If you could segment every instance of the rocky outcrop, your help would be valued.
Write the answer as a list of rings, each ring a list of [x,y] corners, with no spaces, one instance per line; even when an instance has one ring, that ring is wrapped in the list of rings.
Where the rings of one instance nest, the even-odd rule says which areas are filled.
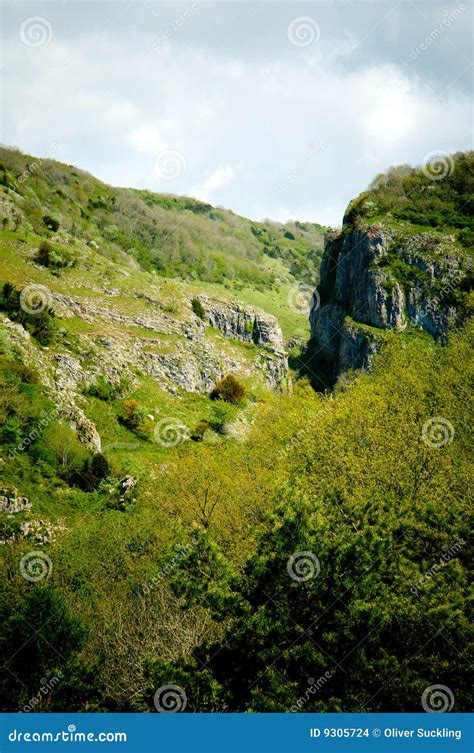
[[[458,318],[459,310],[452,300],[453,290],[462,290],[469,272],[469,263],[455,246],[454,238],[434,236],[426,233],[402,237],[390,229],[370,226],[363,229],[345,228],[342,232],[327,235],[317,296],[310,314],[312,341],[313,365],[326,387],[332,385],[339,374],[350,369],[367,369],[381,339],[369,328],[403,330],[409,325],[421,327],[435,337],[444,338],[450,325]]]
[[[17,489],[13,488],[14,489],[0,489],[0,512],[12,513],[29,512],[31,509],[31,504],[27,498],[19,495]]]
[[[265,347],[276,353],[283,353],[284,349],[283,339],[280,327],[275,317],[247,306],[234,302],[227,303],[204,295],[197,296],[204,309],[206,323],[221,332],[224,336]]]

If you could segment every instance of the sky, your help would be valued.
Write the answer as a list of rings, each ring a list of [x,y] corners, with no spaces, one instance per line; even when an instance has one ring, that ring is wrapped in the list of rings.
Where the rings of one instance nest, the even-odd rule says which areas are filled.
[[[316,2],[160,2],[72,0],[43,1],[1,0],[1,142],[35,156],[48,157],[81,167],[109,184],[193,196],[254,219],[299,220],[338,226],[348,202],[366,188],[376,174],[395,164],[422,165],[432,152],[472,149],[473,126],[472,89],[473,3],[400,0],[320,0]]]

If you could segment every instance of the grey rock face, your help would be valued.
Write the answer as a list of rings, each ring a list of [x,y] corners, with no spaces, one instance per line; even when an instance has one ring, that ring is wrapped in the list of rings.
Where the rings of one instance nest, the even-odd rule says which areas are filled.
[[[312,309],[310,319],[315,363],[318,354],[326,374],[333,380],[341,373],[349,369],[367,368],[377,347],[376,339],[364,328],[357,328],[356,323],[380,329],[404,330],[409,324],[421,327],[435,337],[445,338],[449,325],[456,319],[456,309],[448,304],[449,294],[464,281],[469,266],[454,247],[454,239],[449,236],[442,238],[425,233],[401,238],[394,231],[381,228],[369,227],[327,235],[321,271],[321,280],[319,289],[321,305]]]
[[[207,323],[227,337],[228,337],[266,347],[274,352],[283,353],[284,349],[282,333],[276,318],[270,315],[247,306],[243,306],[235,302],[227,303],[202,295],[198,297],[204,308]]]
[[[19,495],[17,489],[0,489],[0,512],[12,513],[27,512],[31,510],[31,504],[27,498]]]

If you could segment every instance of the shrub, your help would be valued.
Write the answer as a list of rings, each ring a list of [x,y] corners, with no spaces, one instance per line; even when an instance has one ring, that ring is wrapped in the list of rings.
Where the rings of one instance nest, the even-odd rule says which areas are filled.
[[[221,400],[234,405],[241,403],[245,395],[245,388],[234,375],[229,374],[217,382],[210,395],[212,400]]]
[[[52,246],[49,242],[45,240],[41,244],[35,259],[35,261],[45,267],[58,269],[69,265],[72,259],[70,255],[62,252]]]
[[[95,382],[91,384],[83,391],[88,395],[99,399],[105,402],[111,402],[117,397],[120,392],[121,388],[120,386],[116,386],[109,382],[104,376],[100,375]]]
[[[145,439],[149,438],[152,431],[152,427],[149,421],[147,421],[144,409],[137,400],[129,399],[124,401],[121,414],[119,414],[119,421],[138,436]]]
[[[245,323],[244,327],[246,334],[252,334],[252,333],[254,329],[254,322],[250,320],[247,320]]]
[[[223,402],[218,402],[213,407],[211,420],[210,424],[214,431],[221,434],[225,434],[227,425],[235,420],[237,411],[235,406],[231,404]]]
[[[201,302],[198,298],[193,298],[191,304],[192,302],[192,309],[195,314],[203,321],[205,320],[205,310]]]
[[[53,309],[49,308],[37,313],[29,313],[21,306],[20,297],[20,291],[15,288],[11,283],[4,283],[2,290],[2,294],[0,298],[0,309],[5,311],[11,319],[20,323],[43,345],[47,345],[54,339],[56,332],[55,313]]]
[[[76,473],[73,479],[75,484],[85,491],[92,491],[98,488],[101,481],[110,475],[110,467],[106,457],[99,452],[86,459],[80,471]]]
[[[49,229],[54,232],[55,232],[59,229],[60,225],[59,221],[48,215],[44,215],[42,219],[44,225]]]
[[[200,442],[203,441],[204,436],[207,431],[211,428],[211,424],[207,421],[200,421],[196,427],[191,435],[191,439],[196,442]]]

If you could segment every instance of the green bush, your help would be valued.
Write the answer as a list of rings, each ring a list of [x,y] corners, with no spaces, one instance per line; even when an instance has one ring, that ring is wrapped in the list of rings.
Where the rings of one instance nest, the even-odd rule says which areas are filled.
[[[49,241],[45,240],[41,244],[35,259],[36,262],[41,265],[48,268],[58,269],[69,266],[72,261],[71,255],[55,249]]]
[[[224,434],[227,426],[236,418],[237,413],[236,406],[219,400],[212,408],[212,415],[210,420],[210,424],[214,431],[221,434]]]
[[[211,428],[211,424],[207,421],[200,421],[195,428],[191,435],[191,439],[196,442],[200,442],[203,441],[205,433]]]
[[[2,289],[2,293],[0,297],[0,310],[4,310],[11,319],[23,325],[38,341],[41,345],[47,345],[52,342],[55,338],[57,330],[55,319],[55,313],[51,306],[32,314],[22,306],[21,299],[21,291],[17,290],[11,283],[5,283]]]
[[[191,304],[192,302],[192,309],[195,314],[203,321],[205,320],[205,310],[201,302],[198,298],[193,298]]]
[[[119,385],[114,385],[105,378],[104,376],[100,375],[95,382],[89,385],[84,391],[87,395],[100,399],[105,402],[111,402],[117,398],[121,392],[123,385],[122,380]]]

